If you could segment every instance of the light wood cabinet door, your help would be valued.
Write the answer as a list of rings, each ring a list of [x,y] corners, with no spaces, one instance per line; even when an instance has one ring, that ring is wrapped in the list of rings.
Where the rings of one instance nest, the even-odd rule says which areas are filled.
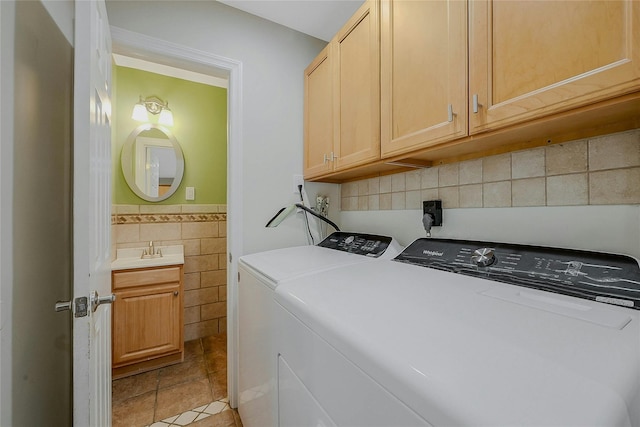
[[[470,92],[469,96],[470,134],[498,128],[581,106],[637,90],[640,78],[640,0],[609,1],[500,1],[470,1]]]
[[[342,170],[379,159],[380,155],[380,86],[378,1],[370,0],[364,3],[332,40],[334,62],[334,155],[334,170]]]
[[[333,151],[333,70],[331,62],[331,43],[321,51],[321,52],[305,70],[304,78],[304,177],[307,179],[323,175],[332,170],[333,165],[330,156]]]
[[[426,147],[467,135],[467,2],[458,0],[443,1],[382,0],[381,7],[381,148],[383,158],[404,153],[413,149]]]
[[[150,359],[168,354],[181,352],[183,348],[182,329],[182,307],[181,286],[179,282],[124,289],[116,292],[113,314],[113,366],[116,367]]]

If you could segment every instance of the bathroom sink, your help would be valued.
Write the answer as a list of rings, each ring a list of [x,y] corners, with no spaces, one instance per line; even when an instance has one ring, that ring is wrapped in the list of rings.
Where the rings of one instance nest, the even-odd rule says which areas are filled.
[[[142,268],[184,264],[184,249],[183,245],[171,245],[169,246],[159,246],[154,249],[161,251],[162,256],[155,256],[151,257],[142,255],[149,248],[143,247],[135,248],[117,249],[116,258],[111,265],[111,270],[121,270]]]

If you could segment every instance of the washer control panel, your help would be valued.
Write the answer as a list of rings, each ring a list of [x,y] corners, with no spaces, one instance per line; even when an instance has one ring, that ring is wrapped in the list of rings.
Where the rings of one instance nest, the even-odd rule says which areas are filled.
[[[384,253],[392,241],[392,237],[359,233],[335,232],[330,235],[317,245],[318,246],[340,251],[347,252],[370,257],[379,257]]]
[[[490,242],[443,239],[428,239],[423,238],[415,241],[393,260],[397,261],[521,286],[539,289],[628,307],[640,310],[640,267],[634,258],[622,255],[556,248]]]

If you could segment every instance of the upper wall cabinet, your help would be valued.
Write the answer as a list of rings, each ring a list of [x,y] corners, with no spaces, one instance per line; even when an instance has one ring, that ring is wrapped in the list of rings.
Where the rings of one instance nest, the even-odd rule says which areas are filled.
[[[381,119],[382,157],[387,157],[467,135],[467,2],[458,0],[444,1],[420,1],[382,0],[381,6]]]
[[[327,45],[306,69],[304,77],[304,179],[323,175],[331,170],[332,163],[329,158],[330,154],[333,150],[333,99],[332,76],[333,71],[330,53],[331,45]]]
[[[640,2],[636,0],[612,1],[492,1],[469,1],[470,46],[469,55],[469,100],[470,134],[498,128],[589,104],[637,90],[640,82]]]
[[[380,158],[380,112],[379,31],[378,4],[375,0],[369,0],[360,8],[305,71],[305,180],[331,172],[343,170],[371,162]]]

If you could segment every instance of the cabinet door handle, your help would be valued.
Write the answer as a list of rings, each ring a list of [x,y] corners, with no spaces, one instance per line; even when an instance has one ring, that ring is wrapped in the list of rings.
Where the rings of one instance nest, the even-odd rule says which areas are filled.
[[[334,161],[339,157],[333,153],[335,152],[331,152],[330,155],[330,161]]]
[[[478,94],[474,94],[472,98],[473,109],[473,113],[478,113],[480,104],[479,105],[478,98]]]
[[[324,157],[323,165],[324,164],[326,164],[329,160],[330,162],[330,160],[327,154],[325,152]]]
[[[174,291],[173,294],[174,296],[178,296],[179,294],[179,292],[178,291]]]
[[[449,104],[448,107],[448,122],[452,122],[453,121],[454,111],[453,113],[453,108],[452,104]]]

